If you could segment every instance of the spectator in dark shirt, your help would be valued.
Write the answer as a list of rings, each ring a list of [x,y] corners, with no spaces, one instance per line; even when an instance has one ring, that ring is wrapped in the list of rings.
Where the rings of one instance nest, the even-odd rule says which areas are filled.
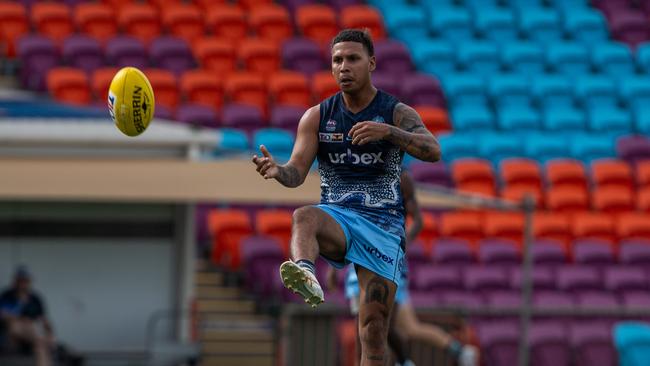
[[[14,276],[13,286],[0,294],[0,318],[4,322],[7,329],[10,342],[14,344],[28,344],[33,348],[37,366],[50,366],[52,350],[55,344],[53,329],[46,315],[44,302],[31,288],[31,276],[26,267],[20,266]]]

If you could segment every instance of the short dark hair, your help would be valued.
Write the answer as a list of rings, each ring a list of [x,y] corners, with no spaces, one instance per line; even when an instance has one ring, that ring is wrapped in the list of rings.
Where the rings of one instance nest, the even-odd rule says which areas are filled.
[[[372,39],[368,30],[366,29],[362,30],[358,29],[344,29],[337,34],[333,39],[330,46],[332,49],[335,44],[342,42],[357,42],[362,44],[366,50],[369,56],[374,56],[374,47]]]

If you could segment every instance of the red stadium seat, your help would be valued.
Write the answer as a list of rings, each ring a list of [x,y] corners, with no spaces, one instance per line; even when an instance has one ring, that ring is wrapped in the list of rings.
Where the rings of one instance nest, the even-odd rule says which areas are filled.
[[[193,103],[209,106],[219,111],[223,103],[224,92],[223,89],[223,80],[217,73],[205,70],[196,69],[198,70],[188,70],[181,76],[180,83],[181,92],[187,100]]]
[[[117,24],[116,15],[112,8],[108,5],[97,3],[81,3],[76,6],[74,16],[75,24],[80,31],[104,43],[117,34]]]
[[[443,108],[436,107],[424,105],[414,107],[420,116],[426,128],[431,132],[435,134],[452,131],[452,128],[447,111]]]
[[[633,188],[632,170],[629,164],[624,161],[612,159],[605,160],[599,160],[592,162],[591,167],[592,177],[592,181],[595,186],[599,188],[612,187],[610,186],[621,187],[629,189]]]
[[[615,214],[633,210],[634,206],[634,196],[630,188],[612,186],[614,187],[596,188],[592,191],[592,197],[593,209],[613,214]]]
[[[249,218],[245,211],[232,209],[230,210],[213,210],[208,213],[207,221],[208,225],[208,230],[212,238],[212,246],[211,259],[214,264],[221,265],[228,265],[234,269],[238,268],[241,260],[239,246],[241,239],[253,233],[252,226]]]
[[[568,253],[569,245],[572,238],[569,217],[565,214],[550,211],[548,212],[535,212],[533,220],[533,236],[537,239],[548,239],[557,241],[564,246],[566,253]]]
[[[293,35],[293,29],[289,14],[286,8],[282,6],[273,4],[269,4],[253,8],[249,15],[249,24],[259,38],[266,39],[279,43],[285,40]]]
[[[262,234],[276,238],[281,245],[285,255],[289,256],[289,246],[291,237],[292,221],[292,215],[290,212],[282,210],[263,210],[257,212],[256,218],[257,232]]]
[[[559,159],[547,162],[546,167],[546,179],[552,188],[557,188],[569,186],[571,187],[585,189],[587,188],[587,180],[584,166],[580,161],[569,159]]]
[[[523,241],[524,218],[523,214],[511,212],[489,212],[485,215],[484,222],[484,237],[511,240],[521,245]]]
[[[183,39],[189,44],[204,35],[204,26],[202,14],[200,8],[194,5],[188,4],[170,4],[162,8],[162,14],[163,24],[169,33],[175,36]]]
[[[327,71],[321,71],[316,73],[312,77],[312,86],[311,84],[313,98],[317,100],[323,100],[334,94],[338,93],[340,89],[338,85],[331,72]]]
[[[131,4],[135,2],[135,0],[102,0],[101,2],[110,6],[114,11],[114,12],[118,13],[121,8],[127,5]]]
[[[246,37],[248,29],[244,11],[239,6],[228,4],[214,4],[208,10],[206,20],[207,29],[216,37],[229,39],[233,41],[238,41]]]
[[[25,8],[22,4],[9,2],[0,2],[0,43],[7,43],[6,56],[12,59],[16,54],[16,43],[18,39],[29,31],[29,24]]]
[[[84,105],[90,103],[91,97],[89,83],[87,75],[81,70],[72,68],[62,67],[51,69],[47,75],[47,86],[50,93],[54,98],[61,102],[79,105]]]
[[[637,209],[644,212],[650,213],[650,186],[648,187],[642,188],[637,191],[637,200],[636,198],[637,205]]]
[[[248,11],[251,11],[258,7],[273,3],[273,0],[238,0],[237,2],[245,9]]]
[[[271,97],[275,104],[292,105],[303,107],[307,107],[311,105],[311,98],[307,80],[304,74],[298,72],[286,71],[271,74],[269,79],[268,86]]]
[[[99,101],[107,101],[108,95],[108,91],[112,80],[115,75],[119,70],[118,68],[110,67],[103,67],[95,70],[92,75],[90,84],[94,100]]]
[[[328,44],[337,33],[339,29],[337,24],[336,15],[331,7],[321,4],[308,4],[298,7],[296,13],[296,23],[300,31],[304,36],[313,40],[321,44]]]
[[[262,113],[266,113],[268,100],[265,82],[263,77],[259,73],[243,72],[236,72],[228,76],[225,82],[225,92],[231,102],[243,103],[258,107]]]
[[[74,29],[71,15],[69,7],[64,4],[47,2],[37,2],[32,5],[31,10],[31,17],[33,25],[37,32],[45,36],[49,37],[58,42],[61,42],[71,34],[72,34]]]
[[[431,253],[433,242],[438,236],[438,222],[433,214],[429,212],[422,212],[422,228],[416,239],[421,242],[426,253],[430,255]],[[407,234],[412,224],[412,220],[410,216],[406,220],[406,226]]]
[[[148,0],[148,2],[156,7],[160,10],[162,11],[166,8],[171,7],[177,5],[182,2],[180,1],[182,0]]]
[[[456,185],[456,189],[461,192],[471,194],[492,197],[496,196],[496,192],[494,186],[488,183],[484,182],[466,182],[468,183],[463,183]]]
[[[150,68],[150,69],[142,70],[149,80],[153,89],[155,92],[155,98],[156,104],[159,104],[173,111],[179,103],[179,92],[176,77],[169,71],[161,69]]]
[[[636,168],[636,181],[639,188],[643,188],[650,187],[650,161],[643,161],[639,162]]]
[[[615,242],[614,219],[611,215],[604,213],[584,212],[574,214],[572,218],[572,233],[575,239],[587,238],[603,240],[613,244]]]
[[[199,39],[193,43],[193,51],[194,57],[198,62],[202,68],[210,71],[224,77],[235,71],[237,63],[236,53],[235,48],[230,40],[225,38],[215,38],[209,37]]]
[[[461,212],[449,212],[441,214],[439,227],[441,237],[453,238],[457,238],[466,240],[474,245],[485,236],[482,229],[482,214],[477,212],[459,211]]]
[[[512,159],[503,160],[500,165],[500,169],[501,181],[506,185],[510,187],[517,186],[521,186],[540,189],[542,186],[542,181],[540,168],[537,162],[529,159],[517,158],[510,158]]]
[[[538,187],[519,185],[515,185],[513,186],[507,186],[501,189],[500,196],[504,199],[515,202],[522,202],[522,201],[526,195],[532,195],[537,208],[544,208],[544,198],[542,190]]]
[[[629,212],[621,214],[617,217],[616,228],[616,232],[619,240],[630,239],[645,239],[650,240],[650,214],[648,213]]]
[[[369,28],[371,35],[374,40],[383,40],[386,36],[383,19],[379,11],[371,6],[363,5],[351,5],[341,9],[341,23],[343,28],[358,29]]]
[[[588,195],[586,189],[573,186],[565,186],[558,188],[552,188],[546,191],[545,200],[545,205],[547,209],[565,213],[574,213],[588,210],[590,208]]]
[[[158,10],[153,6],[149,4],[144,4],[138,3],[136,4],[129,4],[124,6],[119,9],[118,22],[123,32],[132,36],[138,39],[146,45],[161,34],[162,28]]]
[[[193,0],[193,4],[194,3],[199,6],[204,13],[205,14],[210,11],[211,8],[215,6],[222,6],[220,5],[230,2],[227,0]]]
[[[238,44],[238,57],[248,71],[262,73],[260,74],[268,75],[276,71],[279,71],[281,63],[280,52],[277,45],[269,41],[257,38],[249,38]]]
[[[463,159],[454,161],[451,168],[452,176],[457,188],[464,190],[461,187],[467,188],[471,186],[487,186],[494,196],[495,183],[495,179],[491,164],[489,161],[480,159],[473,159]]]

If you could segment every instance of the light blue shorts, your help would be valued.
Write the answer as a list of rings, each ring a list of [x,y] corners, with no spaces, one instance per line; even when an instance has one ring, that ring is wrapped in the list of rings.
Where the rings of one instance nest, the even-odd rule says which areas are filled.
[[[400,278],[404,260],[403,237],[383,229],[358,213],[341,206],[320,204],[315,206],[333,217],[341,227],[346,237],[346,253],[343,262],[334,261],[328,258],[322,257],[336,268],[341,269],[349,263],[353,263],[369,270],[399,285]]]
[[[350,300],[358,298],[360,291],[359,287],[358,278],[354,267],[350,266],[347,269],[345,284],[345,296]],[[403,272],[400,278],[400,282],[398,286],[395,298],[395,302],[400,305],[408,302],[410,298],[409,294],[408,285],[408,277]]]

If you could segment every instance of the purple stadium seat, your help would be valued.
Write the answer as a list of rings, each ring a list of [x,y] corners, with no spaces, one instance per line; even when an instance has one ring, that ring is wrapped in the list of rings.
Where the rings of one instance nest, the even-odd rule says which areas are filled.
[[[127,36],[117,36],[108,41],[106,45],[106,55],[108,63],[119,68],[131,66],[141,69],[149,67],[148,55],[142,42],[136,38]]]
[[[222,110],[222,118],[221,118],[223,126],[236,128],[245,130],[249,133],[258,128],[263,127],[262,114],[258,108],[254,106],[243,104],[234,104],[226,104]]]
[[[439,304],[439,300],[436,295],[436,294],[430,291],[410,291],[410,301],[412,305],[416,308],[422,308],[431,307]]]
[[[517,308],[521,306],[522,300],[520,292],[506,291],[497,291],[486,294],[486,304],[493,307],[506,308]]]
[[[622,302],[625,307],[632,308],[643,308],[647,309],[650,308],[650,293],[644,291],[642,292],[634,292],[624,293],[622,296]]]
[[[576,240],[573,245],[573,254],[575,262],[579,264],[606,265],[615,263],[615,259],[611,244],[595,239],[582,239],[580,240]]]
[[[396,97],[400,98],[400,89],[398,80],[395,74],[388,72],[374,72],[372,75],[372,79],[373,83],[377,88],[382,90]]]
[[[559,267],[556,274],[557,288],[564,291],[577,292],[585,292],[595,290],[602,290],[603,286],[601,279],[596,268],[587,266],[571,265]]]
[[[519,265],[521,261],[520,253],[515,242],[503,239],[484,239],[479,244],[479,250],[478,254],[480,262],[489,265],[499,264],[504,265]]]
[[[570,342],[575,352],[575,365],[584,365],[615,366],[617,362],[616,350],[613,348],[611,327],[606,323],[594,322],[589,323],[573,324],[570,328]]]
[[[299,6],[309,4],[313,4],[317,2],[314,0],[282,0],[281,2],[291,13],[295,13],[295,12]]]
[[[446,164],[442,162],[433,163],[418,161],[414,161],[409,167],[410,174],[416,182],[439,185],[445,187],[452,187],[453,183],[449,170]]]
[[[484,303],[480,295],[474,293],[454,291],[441,291],[439,295],[441,305],[452,307],[459,307],[467,309],[484,307]]]
[[[605,288],[609,291],[620,293],[632,291],[647,291],[649,288],[648,278],[645,271],[641,268],[637,268],[628,266],[620,266],[618,267],[611,267],[604,270],[604,278]]]
[[[437,79],[430,75],[417,73],[412,73],[400,78],[401,87],[400,96],[405,103],[415,106],[427,105],[437,107],[445,107],[445,100],[441,88]]]
[[[277,271],[277,267],[284,261],[284,255],[280,245],[274,238],[261,236],[250,236],[242,240],[241,247],[241,257],[246,269],[245,278],[246,286],[257,294],[263,297],[267,297],[276,291],[277,284],[272,281],[280,276],[270,276],[267,274]]]
[[[409,268],[414,271],[418,268],[432,263],[430,256],[428,256],[423,245],[421,241],[414,241],[408,245],[406,252]]]
[[[486,365],[517,365],[517,352],[520,335],[519,329],[516,322],[495,322],[493,323],[485,323],[478,325],[477,333],[482,349],[482,357]]]
[[[571,363],[571,355],[568,343],[568,338],[565,330],[561,323],[542,323],[534,324],[531,328],[529,336],[530,348],[530,366],[569,366]]]
[[[561,244],[558,243],[551,240],[538,240],[532,244],[532,255],[534,263],[538,265],[540,264],[551,265],[560,265],[566,263],[567,260],[566,255],[562,248]]]
[[[632,239],[628,240],[625,240],[620,243],[620,262],[623,264],[638,264],[648,266],[650,266],[650,241],[647,240]]]
[[[322,70],[326,67],[325,59],[318,44],[313,41],[306,38],[291,38],[284,42],[282,48],[282,57],[284,65],[288,68],[305,74],[310,75]]]
[[[432,253],[433,255],[434,262],[440,264],[449,264],[464,265],[471,264],[475,262],[469,243],[466,241],[458,239],[441,239],[435,242]]]
[[[184,104],[179,107],[176,112],[176,120],[189,124],[204,127],[210,127],[214,128],[219,126],[216,112],[208,106],[196,104]]]
[[[532,272],[532,276],[533,286],[535,290],[552,290],[556,289],[556,283],[553,268],[546,266],[535,265]],[[514,289],[520,289],[523,281],[523,270],[520,268],[515,268],[510,272],[511,287]]]
[[[506,271],[502,268],[491,266],[471,266],[466,268],[462,271],[464,286],[466,290],[475,293],[480,293],[484,294],[489,291],[502,290],[510,290],[510,284]]]
[[[612,308],[617,307],[619,303],[615,295],[608,292],[600,291],[598,292],[590,292],[576,295],[576,304],[581,307],[588,308]]]
[[[650,140],[648,137],[639,135],[632,135],[630,136],[625,136],[618,139],[616,143],[616,148],[617,154],[620,158],[632,163],[642,160],[650,160]]]
[[[635,12],[627,10],[622,11],[612,12],[609,20],[609,24],[613,37],[626,43],[627,43],[633,47],[649,39],[649,25],[644,15],[640,12]]]
[[[563,292],[551,291],[535,291],[533,295],[533,305],[538,308],[542,309],[565,308],[569,308],[574,306],[575,302],[573,298],[568,294]]]
[[[390,73],[400,75],[411,73],[413,70],[413,64],[411,61],[410,55],[405,45],[400,42],[393,40],[384,40],[375,42],[375,54],[377,59],[382,61],[377,63],[377,71],[384,73]]]
[[[152,63],[156,67],[165,69],[174,73],[178,76],[185,71],[194,67],[194,61],[191,50],[185,41],[180,38],[169,36],[163,36],[153,40],[150,46],[149,53]]]
[[[422,268],[418,271],[416,277],[412,279],[412,283],[414,283],[416,288],[421,291],[429,291],[436,292],[440,290],[458,290],[462,285],[459,269],[453,266],[437,266],[430,266]]]
[[[42,91],[46,90],[45,78],[49,70],[59,64],[60,60],[59,54],[53,41],[49,38],[37,35],[28,35],[23,37],[18,41],[17,48],[17,54],[21,62],[21,80],[23,87],[27,88],[31,90]]]
[[[174,116],[172,110],[168,108],[163,105],[156,105],[154,111],[154,117],[163,119],[172,120]]]
[[[65,62],[70,66],[84,70],[85,72],[89,74],[96,69],[104,65],[104,55],[100,44],[96,39],[82,35],[72,35],[64,40],[62,48],[62,55]]]
[[[347,6],[354,5],[358,5],[362,3],[362,1],[360,0],[327,0],[326,3],[333,7],[338,11]]]
[[[271,111],[270,123],[271,127],[281,128],[294,133],[296,132],[299,121],[306,109],[297,106],[279,105],[275,105]]]

